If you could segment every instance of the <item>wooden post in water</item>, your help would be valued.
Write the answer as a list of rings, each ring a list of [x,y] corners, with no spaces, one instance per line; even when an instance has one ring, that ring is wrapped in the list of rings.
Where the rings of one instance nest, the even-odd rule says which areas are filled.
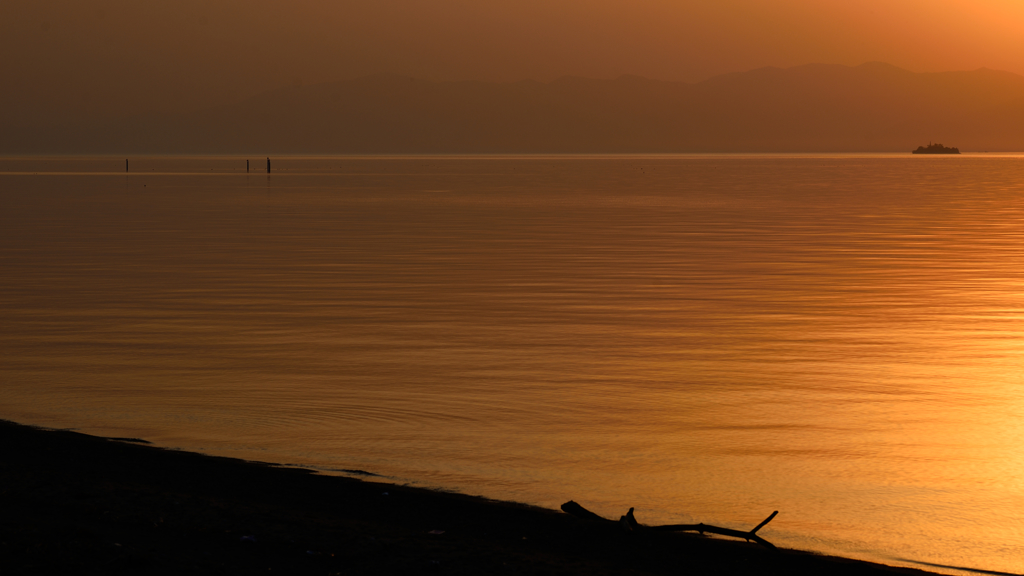
[[[126,174],[128,171],[128,159],[126,159],[125,162],[125,168]]]
[[[271,163],[269,157],[267,159],[267,172],[268,174],[271,173]]]
[[[250,168],[249,164],[249,160],[247,158],[246,165],[246,170],[248,174]]]

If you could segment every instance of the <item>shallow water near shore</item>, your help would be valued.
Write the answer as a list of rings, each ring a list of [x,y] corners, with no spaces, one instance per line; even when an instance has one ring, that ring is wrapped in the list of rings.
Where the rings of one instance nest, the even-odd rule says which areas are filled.
[[[642,524],[700,522],[749,530],[775,509],[781,513],[759,533],[778,545],[896,564],[914,562],[1024,573],[1024,169],[1024,158],[1011,156],[912,157],[904,156],[280,157],[267,176],[262,159],[214,157],[132,158],[126,175],[123,158],[6,158],[0,166],[0,418],[107,435],[145,438],[159,445],[322,469],[371,471],[388,479],[556,508],[569,498],[614,519],[633,505]]]

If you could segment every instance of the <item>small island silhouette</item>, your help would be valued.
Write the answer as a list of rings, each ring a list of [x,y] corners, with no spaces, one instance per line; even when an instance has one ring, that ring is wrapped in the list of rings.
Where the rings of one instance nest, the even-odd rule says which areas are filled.
[[[959,148],[953,147],[945,147],[939,143],[934,144],[930,143],[927,147],[923,146],[919,146],[916,150],[912,151],[913,154],[960,154]]]

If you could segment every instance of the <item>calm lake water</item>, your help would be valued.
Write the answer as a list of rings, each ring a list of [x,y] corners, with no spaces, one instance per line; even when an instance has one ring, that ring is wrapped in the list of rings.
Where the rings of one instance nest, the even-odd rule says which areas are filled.
[[[366,470],[391,480],[555,507],[570,499],[614,519],[634,505],[640,523],[702,522],[749,530],[775,509],[781,514],[759,534],[779,545],[893,563],[915,562],[1024,573],[1024,157],[919,157],[909,156],[685,156],[276,158],[269,177],[260,157],[246,175],[244,158],[138,158],[125,175],[123,158],[0,158],[0,418],[97,434],[147,438],[159,445],[334,471]]]

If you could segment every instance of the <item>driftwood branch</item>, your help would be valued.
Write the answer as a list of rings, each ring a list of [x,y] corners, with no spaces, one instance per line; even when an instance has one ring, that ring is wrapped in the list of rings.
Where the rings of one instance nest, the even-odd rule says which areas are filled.
[[[738,538],[755,542],[775,551],[776,547],[756,534],[759,530],[770,522],[779,512],[775,511],[753,529],[747,532],[703,524],[680,524],[653,526],[642,526],[636,520],[633,513],[634,509],[630,508],[626,515],[620,517],[619,524],[627,531],[632,531],[645,529],[656,531],[695,531],[702,534],[709,533]],[[612,522],[588,510],[573,501],[569,501],[561,506],[563,511],[576,517],[588,520],[597,520],[605,522]]]
[[[577,503],[571,500],[561,506],[562,511],[581,519],[599,521],[610,521],[586,509]]]
[[[771,514],[763,521],[750,531],[751,534],[755,533],[761,528],[770,522],[778,513],[778,511],[773,511],[773,513]]]

